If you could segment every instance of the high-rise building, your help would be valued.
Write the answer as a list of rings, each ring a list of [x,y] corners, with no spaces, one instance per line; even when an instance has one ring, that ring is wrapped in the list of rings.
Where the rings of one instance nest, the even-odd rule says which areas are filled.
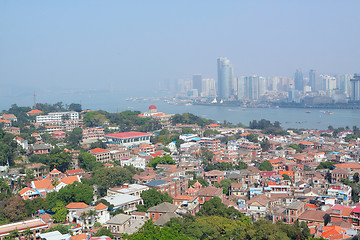
[[[199,74],[194,74],[192,77],[192,83],[193,89],[197,89],[198,90],[198,94],[200,95],[202,90],[202,76]]]
[[[311,69],[309,72],[309,80],[311,88],[311,89],[313,92],[322,90],[321,87],[322,85],[320,76],[316,70]]]
[[[353,78],[350,80],[351,86],[351,92],[350,96],[352,101],[360,101],[360,74],[355,74]]]
[[[339,76],[338,77],[339,85],[339,89],[343,91],[347,97],[350,93],[350,89],[351,87],[350,83],[351,75],[349,74],[343,74]]]
[[[220,99],[227,100],[232,96],[233,92],[232,88],[233,84],[233,67],[231,63],[227,58],[223,57],[219,57],[217,60],[218,81],[218,95]]]
[[[246,76],[239,76],[237,79],[237,96],[238,100],[245,99],[246,97],[246,91],[247,87],[246,82]]]
[[[216,92],[215,79],[211,78],[204,78],[203,80],[202,78],[202,82],[201,86],[202,86],[201,92],[201,96],[204,97],[214,97],[216,96]]]
[[[295,86],[295,90],[302,91],[304,90],[304,82],[303,75],[302,71],[298,69],[297,71],[296,69],[294,81]]]

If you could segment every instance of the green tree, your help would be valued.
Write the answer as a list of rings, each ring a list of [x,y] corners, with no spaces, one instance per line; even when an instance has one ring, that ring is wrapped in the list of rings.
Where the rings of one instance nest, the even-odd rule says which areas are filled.
[[[101,228],[99,231],[94,234],[94,237],[107,236],[111,238],[112,240],[114,237],[110,230],[106,228]]]
[[[266,137],[264,140],[262,140],[260,144],[263,152],[264,152],[268,151],[270,147],[270,143]]]
[[[318,165],[316,169],[328,169],[332,170],[334,168],[334,164],[332,162],[328,161],[324,162],[322,162]]]
[[[272,171],[273,169],[272,165],[271,164],[267,159],[266,161],[262,162],[259,167],[259,170],[262,171]]]
[[[161,203],[166,202],[172,203],[172,198],[166,193],[162,193],[153,188],[150,189],[141,193],[141,197],[143,200],[144,204],[142,205],[137,205],[138,212],[139,211],[146,212],[149,208],[157,205]]]
[[[54,226],[55,227],[50,228],[47,230],[45,231],[48,232],[58,231],[62,234],[66,234],[70,233],[68,226],[62,224],[58,224]]]
[[[131,183],[132,181],[132,176],[136,173],[128,168],[115,167],[117,168],[106,168],[96,169],[93,174],[93,181],[98,187],[98,191],[101,196],[102,196],[106,195],[106,191],[111,187],[123,185],[121,184],[125,183]]]
[[[70,104],[68,109],[70,110],[68,111],[73,111],[80,112],[82,111],[82,107],[81,104],[73,103]]]
[[[70,146],[75,147],[75,148],[78,147],[82,138],[82,129],[80,128],[74,128],[72,132],[67,136],[66,140]]]
[[[93,200],[93,186],[84,183],[74,182],[74,183],[64,187],[59,190],[59,192],[55,192],[51,193],[48,194],[46,199],[47,199],[49,203],[52,203],[60,201],[66,205],[72,202],[84,202],[88,204],[90,204]]]
[[[160,164],[168,164],[172,165],[176,164],[175,159],[174,161],[170,155],[165,155],[161,157],[159,156],[154,158],[150,160],[147,166],[152,167],[154,168],[152,169],[156,169],[157,165]]]
[[[54,212],[56,213],[52,216],[55,221],[59,223],[60,222],[64,222],[66,219],[67,214],[67,210],[64,203],[60,201],[57,201],[52,209],[53,213]]]
[[[92,155],[92,154],[85,152],[81,152],[78,157],[79,161],[79,166],[83,169],[88,171],[92,171],[95,169],[100,168],[104,165],[96,160],[95,156]]]

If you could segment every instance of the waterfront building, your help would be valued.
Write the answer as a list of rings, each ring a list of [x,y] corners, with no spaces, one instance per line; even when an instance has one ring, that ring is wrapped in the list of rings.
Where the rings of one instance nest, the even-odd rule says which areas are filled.
[[[360,101],[360,76],[359,74],[355,74],[353,78],[350,80],[351,84],[351,94],[350,94],[352,102],[353,101]]]
[[[218,81],[218,86],[219,90],[218,95],[221,99],[226,100],[230,99],[233,94],[232,88],[233,84],[233,67],[230,61],[230,60],[225,57],[219,57],[217,60]]]
[[[295,90],[302,91],[304,90],[304,82],[303,75],[302,71],[298,69],[297,71],[296,69],[294,81]]]
[[[202,79],[201,90],[200,96],[203,97],[215,97],[216,95],[216,86],[215,79],[211,78],[204,78],[206,79]]]
[[[311,88],[311,89],[313,92],[317,91],[322,90],[321,87],[321,80],[320,76],[316,70],[312,69],[309,72],[309,80]]]
[[[243,99],[246,97],[246,91],[247,87],[246,80],[246,76],[239,76],[237,79],[237,94],[238,100]]]
[[[199,74],[194,74],[192,77],[192,87],[193,89],[197,89],[199,97],[201,95],[202,89],[202,76]]]

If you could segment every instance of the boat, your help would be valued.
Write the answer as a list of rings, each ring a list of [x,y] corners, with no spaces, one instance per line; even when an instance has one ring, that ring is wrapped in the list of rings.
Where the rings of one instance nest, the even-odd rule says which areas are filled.
[[[311,111],[306,111],[306,113],[311,113]]]
[[[242,110],[246,110],[246,108],[242,108]]]
[[[330,115],[334,114],[335,113],[330,111],[326,111],[323,113]]]

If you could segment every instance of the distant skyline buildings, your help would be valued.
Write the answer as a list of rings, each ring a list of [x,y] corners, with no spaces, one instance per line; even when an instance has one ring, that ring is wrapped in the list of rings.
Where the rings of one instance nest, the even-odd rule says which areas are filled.
[[[350,80],[351,86],[351,92],[350,96],[352,101],[360,101],[360,76],[359,74],[355,74],[353,78]]]
[[[279,101],[283,100],[300,103],[304,101],[308,104],[325,103],[342,103],[350,101],[350,93],[354,95],[353,99],[357,99],[357,93],[352,90],[360,84],[360,82],[353,80],[350,85],[351,74],[339,74],[335,75],[327,74],[320,74],[318,70],[314,69],[308,70],[308,74],[299,68],[297,69],[292,77],[280,76],[273,76],[267,77],[256,74],[235,76],[233,65],[228,57],[219,57],[217,60],[217,79],[209,77],[203,78],[202,74],[193,74],[191,78],[176,79],[175,84],[167,84],[174,87],[169,92],[175,93],[176,96],[182,97],[186,97],[204,101],[204,98],[217,99],[217,101],[241,101],[246,100],[265,101],[274,100]]]

